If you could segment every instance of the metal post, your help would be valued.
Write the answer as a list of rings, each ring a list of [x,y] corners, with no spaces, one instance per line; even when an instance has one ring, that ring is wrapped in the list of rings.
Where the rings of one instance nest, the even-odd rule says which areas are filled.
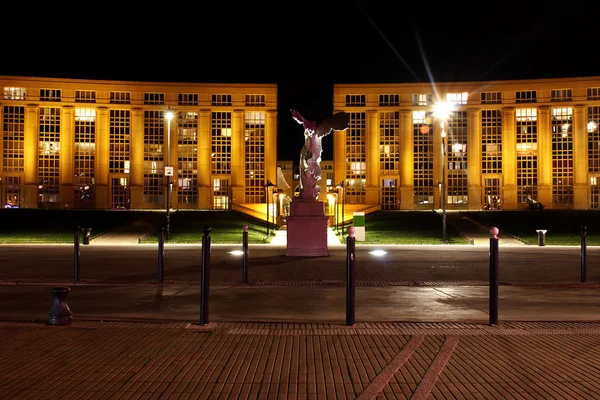
[[[243,229],[243,267],[242,282],[244,283],[248,283],[248,226],[244,224]]]
[[[277,233],[275,232],[276,218],[278,205],[277,196],[277,191],[275,190],[274,189],[271,195],[272,196],[273,196],[272,202],[273,204],[272,221],[273,219],[273,230],[272,228],[273,234]]]
[[[581,256],[581,283],[585,283],[586,281],[586,251],[587,227],[585,226],[581,226],[581,252],[580,250]]]
[[[74,233],[74,282],[79,282],[80,255],[80,237],[81,227],[77,226]]]
[[[266,192],[266,237],[265,241],[267,241],[269,237],[269,222],[270,224],[269,217],[269,192],[269,187],[267,183]]]
[[[272,183],[268,179],[265,185],[265,192],[267,209],[266,210],[266,230],[267,232],[266,237],[263,241],[268,242],[269,237],[270,233],[269,228],[270,221],[269,216],[269,206],[270,202],[269,198],[271,197],[270,189],[276,186]]]
[[[346,291],[346,325],[351,326],[355,326],[355,252],[355,227],[352,226],[348,228],[348,235],[346,245],[347,255],[346,262],[347,268]]]
[[[335,203],[334,215],[335,223],[335,230],[337,234],[339,231],[338,218],[339,212],[338,211],[339,203],[338,205],[339,197],[337,191],[334,198],[335,199]]]
[[[498,279],[499,275],[498,262],[498,236],[499,230],[497,227],[493,227],[490,231],[492,235],[490,239],[490,281],[489,304],[489,325],[498,325]]]
[[[211,239],[210,237],[211,227],[205,226],[203,230],[205,235],[202,238],[202,256],[201,279],[201,305],[200,309],[201,313],[200,318],[200,325],[207,325],[209,322],[209,291],[210,269],[210,247]]]
[[[447,217],[446,213],[447,203],[447,193],[446,170],[446,148],[444,127],[442,125],[442,156],[443,160],[442,169],[442,241],[445,242],[447,241]]]
[[[344,216],[345,210],[345,189],[343,183],[345,182],[342,182],[342,188],[341,186],[342,192],[342,218],[341,222],[342,234],[344,229],[345,223],[345,214]]]
[[[171,179],[167,172],[167,168],[165,168],[165,177],[166,207],[166,240],[168,241],[170,237],[170,208],[171,186]],[[167,119],[166,157],[166,167],[171,167],[170,158],[170,146],[171,121],[174,116],[173,112],[171,111],[169,106],[169,108],[165,114],[165,118]]]
[[[158,281],[161,283],[165,282],[164,281],[164,229],[165,228],[161,227],[158,232]]]
[[[166,237],[167,241],[169,240],[170,226],[170,206],[169,202],[170,198],[170,182],[167,187],[167,197],[166,216]]]

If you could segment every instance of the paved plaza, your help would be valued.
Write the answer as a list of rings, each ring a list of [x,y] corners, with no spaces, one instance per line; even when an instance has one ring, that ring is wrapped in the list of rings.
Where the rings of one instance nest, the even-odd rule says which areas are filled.
[[[164,282],[157,282],[157,253],[153,245],[116,244],[95,242],[81,248],[80,281],[74,282],[72,246],[0,246],[0,357],[0,392],[3,399],[411,399],[600,399],[600,270],[596,248],[589,248],[587,282],[580,282],[578,248],[525,246],[500,240],[499,324],[490,322],[489,237],[485,227],[472,226],[472,246],[387,246],[384,258],[370,255],[375,246],[357,246],[353,320],[349,321],[346,246],[331,244],[328,257],[286,257],[283,244],[250,246],[247,283],[241,281],[241,258],[230,253],[237,246],[212,246],[208,313],[201,312],[201,246],[166,245]],[[69,287],[65,303],[69,307],[70,323],[49,325],[56,303],[52,288]]]

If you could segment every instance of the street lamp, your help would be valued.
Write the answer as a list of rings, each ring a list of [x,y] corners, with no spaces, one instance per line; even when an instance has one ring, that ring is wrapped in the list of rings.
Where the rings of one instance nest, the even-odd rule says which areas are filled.
[[[344,214],[345,210],[345,203],[344,186],[344,181],[342,181],[335,187],[341,189],[342,205],[342,217],[341,221],[342,227],[342,234],[344,233],[343,230],[344,228],[345,218]]]
[[[174,113],[169,108],[165,114],[165,118],[167,121],[167,137],[166,141],[167,147],[166,155],[165,178],[166,201],[166,240],[169,241],[170,225],[170,201],[172,184],[171,181],[171,176],[173,176],[173,170],[170,164],[170,137],[171,121],[174,117]]]
[[[270,188],[276,187],[273,183],[268,180],[265,186],[266,196],[266,206],[267,204],[266,211],[266,235],[265,242],[269,237],[269,222],[270,224],[269,217],[269,206],[270,202],[269,198],[271,197],[270,193]]]
[[[445,129],[446,121],[450,113],[450,104],[447,102],[440,102],[435,105],[435,114],[440,120],[442,148],[441,147],[442,157],[442,180],[441,184],[442,192],[442,241],[447,242],[447,220],[446,216],[447,200],[447,183],[446,170],[447,158],[446,137],[446,133]]]

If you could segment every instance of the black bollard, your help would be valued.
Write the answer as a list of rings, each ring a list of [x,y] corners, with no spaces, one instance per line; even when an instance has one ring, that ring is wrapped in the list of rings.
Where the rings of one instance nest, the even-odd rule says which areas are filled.
[[[52,290],[54,301],[53,306],[49,314],[51,316],[47,322],[48,325],[61,326],[70,324],[72,321],[72,313],[66,301],[66,297],[70,291],[70,287],[53,287]]]
[[[164,227],[161,227],[158,232],[158,282],[163,283],[164,281]]]
[[[496,226],[491,229],[492,236],[490,239],[490,281],[489,304],[489,325],[498,325],[498,278],[499,274],[498,263],[498,236],[499,230]]]
[[[244,283],[248,283],[248,226],[244,224],[243,229],[243,265],[242,282]]]
[[[348,227],[348,236],[346,242],[347,257],[346,260],[347,269],[346,290],[346,325],[351,326],[355,326],[355,252],[355,226]]]
[[[587,243],[586,245],[587,239],[587,227],[582,225],[581,230],[581,252],[580,250],[581,258],[581,283],[585,283],[586,281],[586,251]]]
[[[80,237],[81,227],[77,226],[74,233],[74,281],[75,283],[79,282],[79,278],[80,256]]]
[[[200,325],[207,325],[209,322],[209,291],[210,269],[210,247],[211,239],[210,237],[211,227],[205,226],[203,230],[205,235],[202,238],[202,252],[201,287]]]

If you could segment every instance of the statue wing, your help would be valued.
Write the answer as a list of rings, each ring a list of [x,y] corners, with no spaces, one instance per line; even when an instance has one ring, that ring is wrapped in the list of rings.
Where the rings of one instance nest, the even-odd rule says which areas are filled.
[[[318,136],[324,136],[329,134],[333,130],[345,130],[349,128],[350,114],[345,112],[338,112],[324,119],[324,120],[317,124],[316,132]]]
[[[304,118],[297,110],[293,109],[291,109],[292,114],[292,118],[298,122],[299,124],[303,124],[305,129],[314,130],[312,131],[316,130],[316,123],[313,121],[309,121]]]

